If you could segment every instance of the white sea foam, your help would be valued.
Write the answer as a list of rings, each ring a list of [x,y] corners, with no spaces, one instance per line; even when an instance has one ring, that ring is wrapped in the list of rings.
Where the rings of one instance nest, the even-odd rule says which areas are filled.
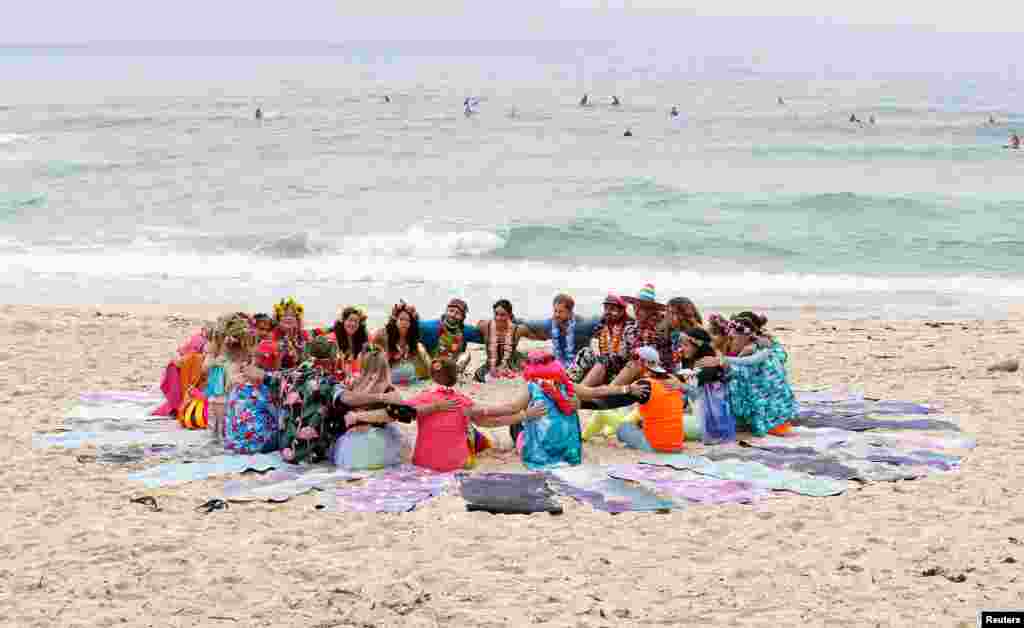
[[[934,295],[938,297],[977,299],[1024,299],[1024,284],[1010,279],[969,276],[890,277],[844,274],[673,271],[639,267],[568,267],[532,261],[512,262],[482,259],[458,259],[447,255],[401,258],[390,255],[347,253],[300,258],[277,259],[245,254],[210,255],[190,254],[155,254],[143,251],[102,254],[51,251],[0,255],[0,267],[23,273],[118,278],[243,279],[277,283],[304,282],[358,283],[371,281],[391,285],[443,283],[519,287],[528,285],[566,287],[578,291],[627,291],[651,281],[661,294],[686,294],[698,300],[745,298],[752,301],[764,296],[789,296],[799,303],[813,303],[818,299],[855,294],[872,301],[883,300],[889,295]]]
[[[0,133],[0,145],[8,145],[26,141],[30,138],[28,135],[13,133]]]

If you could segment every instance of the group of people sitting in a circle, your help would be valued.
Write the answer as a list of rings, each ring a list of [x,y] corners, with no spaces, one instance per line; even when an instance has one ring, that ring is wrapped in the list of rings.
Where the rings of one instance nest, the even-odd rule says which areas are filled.
[[[273,315],[227,314],[186,340],[167,368],[161,385],[168,402],[157,412],[177,416],[184,426],[209,428],[229,452],[244,453],[280,451],[284,460],[295,463],[327,460],[349,468],[376,468],[400,463],[404,435],[396,423],[417,423],[412,464],[442,472],[473,466],[478,454],[492,445],[479,427],[509,426],[524,465],[533,469],[581,462],[583,435],[578,410],[635,406],[634,419],[614,425],[614,434],[626,446],[649,452],[681,452],[685,443],[684,411],[697,400],[697,413],[708,412],[715,401],[724,402],[739,428],[757,435],[786,433],[798,408],[786,375],[787,352],[767,330],[765,316],[746,311],[727,318],[714,314],[705,322],[693,301],[682,297],[659,303],[653,285],[645,285],[635,297],[606,296],[602,314],[588,318],[577,314],[572,296],[557,294],[550,317],[531,321],[517,318],[508,299],[493,303],[492,317],[467,325],[467,302],[454,297],[440,317],[422,321],[415,307],[402,301],[393,307],[385,327],[370,333],[363,309],[346,306],[331,328],[305,329],[302,305],[290,297],[274,305]],[[518,379],[524,383],[501,404],[479,404],[457,388],[469,376],[481,383]],[[470,374],[467,344],[483,345],[485,360]],[[521,352],[520,340],[550,341],[550,349]],[[409,397],[400,392],[407,384],[429,380],[434,385]]]

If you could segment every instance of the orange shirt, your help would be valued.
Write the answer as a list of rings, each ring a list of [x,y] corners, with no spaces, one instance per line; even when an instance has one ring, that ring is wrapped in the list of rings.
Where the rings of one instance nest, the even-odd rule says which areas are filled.
[[[651,385],[651,394],[648,401],[639,405],[639,409],[643,422],[643,428],[646,439],[653,449],[657,451],[677,451],[682,448],[685,437],[683,415],[685,404],[682,390],[671,391],[667,389],[663,380],[651,378],[647,380]]]

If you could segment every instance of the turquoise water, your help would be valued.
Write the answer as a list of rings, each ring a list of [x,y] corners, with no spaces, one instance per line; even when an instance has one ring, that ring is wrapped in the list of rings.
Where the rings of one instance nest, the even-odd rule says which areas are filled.
[[[581,67],[579,51],[552,46],[539,56],[511,49],[479,59],[413,53],[282,57],[167,54],[143,57],[66,50],[6,51],[0,57],[9,84],[0,101],[0,283],[9,302],[241,302],[257,307],[284,293],[298,293],[316,315],[329,318],[337,304],[350,301],[382,308],[401,297],[438,309],[452,291],[468,295],[475,314],[500,297],[511,297],[521,312],[542,314],[554,292],[567,289],[589,308],[609,289],[626,294],[653,280],[664,297],[686,294],[707,307],[755,307],[788,317],[810,303],[832,316],[998,316],[1022,296],[1021,177],[1024,155],[1001,148],[1011,130],[1024,125],[1015,95],[998,82],[953,83],[941,77],[879,81],[799,79],[750,73],[736,76],[659,74],[658,66]],[[481,98],[475,115],[463,116],[462,101],[469,95]],[[594,107],[578,107],[581,94],[590,93]],[[850,112],[877,124],[849,124]],[[257,105],[268,114],[261,123],[251,117]],[[608,105],[612,93],[623,99],[621,108]],[[672,104],[684,115],[669,118]]]

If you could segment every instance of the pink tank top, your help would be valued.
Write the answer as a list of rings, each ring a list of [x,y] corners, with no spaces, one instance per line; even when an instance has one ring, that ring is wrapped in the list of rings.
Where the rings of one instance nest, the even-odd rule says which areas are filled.
[[[444,389],[439,387],[434,390],[421,393],[406,401],[411,405],[422,405],[449,399],[457,401],[460,405],[454,410],[417,418],[417,435],[413,458],[414,465],[441,472],[447,472],[464,468],[470,454],[467,441],[467,430],[470,423],[464,412],[474,401],[454,389]]]

